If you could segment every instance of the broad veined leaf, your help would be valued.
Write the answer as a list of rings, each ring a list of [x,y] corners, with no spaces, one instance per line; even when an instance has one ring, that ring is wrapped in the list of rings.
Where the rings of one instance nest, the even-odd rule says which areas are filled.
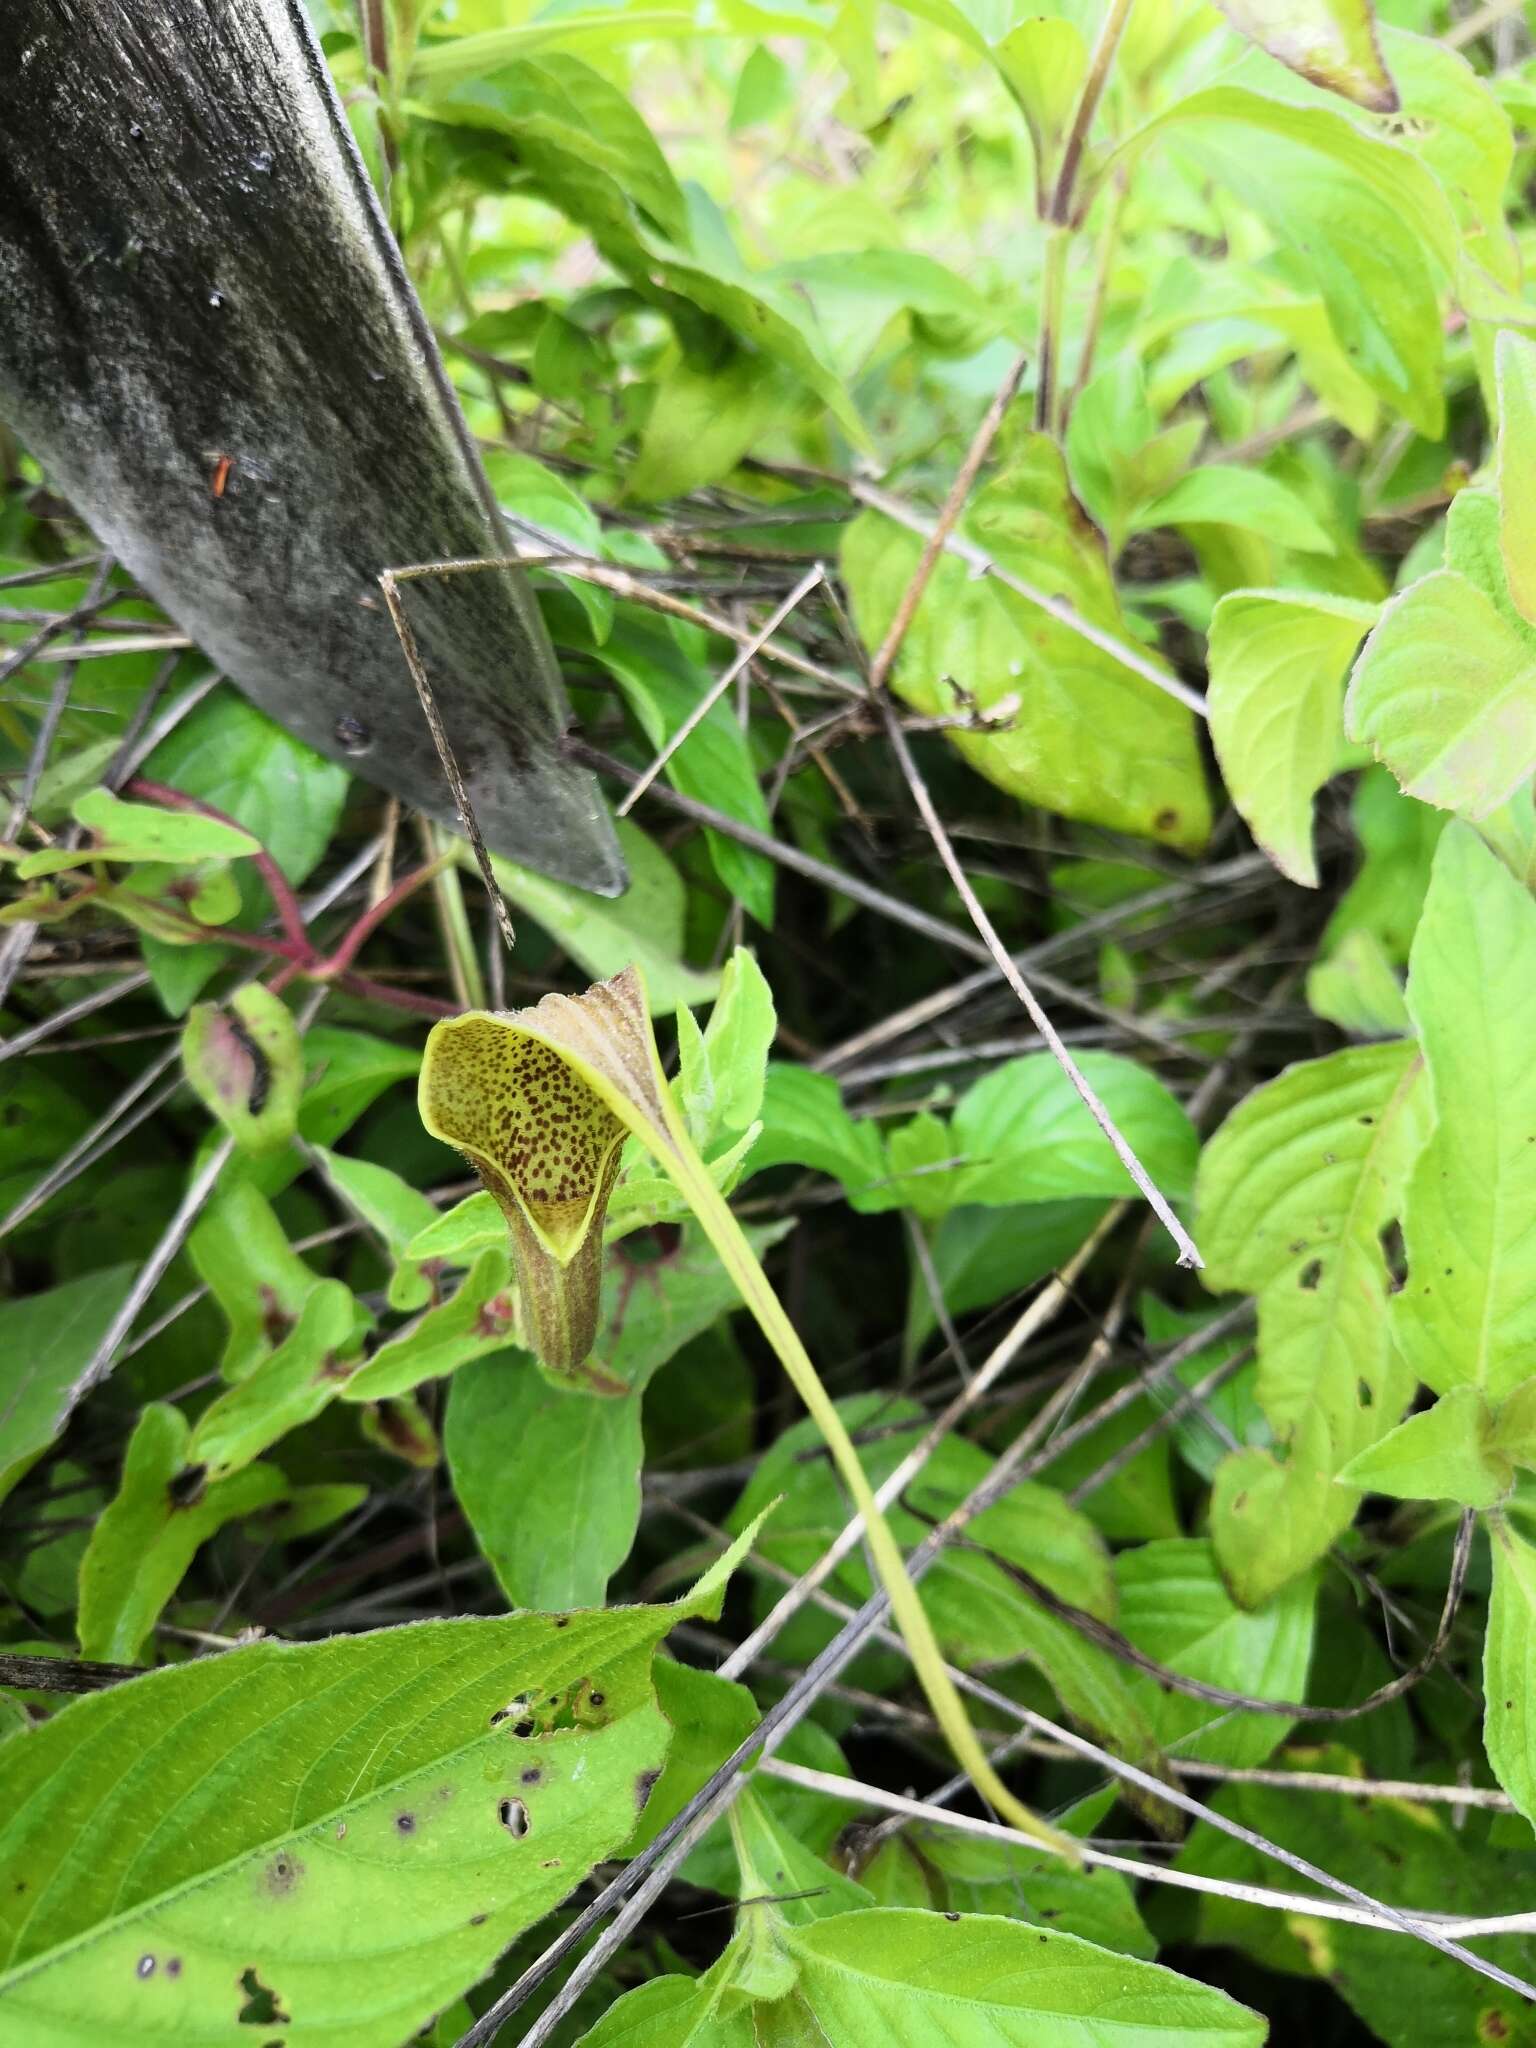
[[[850,1194],[859,1194],[885,1178],[886,1166],[878,1129],[873,1120],[852,1118],[844,1107],[836,1078],[799,1065],[769,1063],[761,1109],[763,1129],[748,1158],[748,1171],[753,1174],[781,1164],[802,1165],[841,1181]]]
[[[641,438],[637,459],[626,480],[627,495],[644,503],[679,495],[727,477],[768,427],[804,406],[802,386],[784,369],[764,364],[757,356],[739,351],[722,366],[698,367],[680,354],[660,378]]]
[[[192,1090],[245,1151],[258,1154],[285,1146],[294,1134],[303,1082],[303,1053],[296,1022],[282,999],[258,982],[236,991],[227,1005],[194,1005],[182,1032],[182,1063]]]
[[[77,1396],[75,1386],[128,1293],[137,1268],[124,1264],[85,1274],[53,1290],[0,1304],[0,1501],[12,1489],[63,1430]]]
[[[299,1113],[299,1132],[309,1143],[332,1146],[379,1096],[397,1082],[415,1078],[420,1065],[420,1052],[410,1045],[396,1044],[371,1034],[317,1024],[305,1036],[306,1086]]]
[[[992,1209],[966,1206],[946,1213],[933,1235],[930,1250],[941,1296],[953,1317],[1022,1291],[1063,1264],[1085,1241],[1103,1213],[1103,1203],[1086,1199],[1066,1202],[1035,1203]],[[909,1282],[904,1353],[914,1359],[938,1324],[932,1297],[920,1266],[914,1260]]]
[[[963,1094],[951,1121],[952,1153],[967,1163],[954,1196],[956,1203],[1004,1204],[1130,1193],[1130,1179],[1057,1061],[1048,1053],[1023,1055],[998,1066]],[[1199,1144],[1186,1112],[1157,1077],[1127,1058],[1091,1051],[1079,1057],[1084,1074],[1157,1183],[1175,1199],[1190,1193]]]
[[[1229,792],[1260,844],[1290,880],[1316,888],[1317,870],[1312,844],[1312,798],[1337,768],[1342,745],[1341,708],[1345,675],[1356,648],[1375,617],[1374,608],[1341,598],[1288,592],[1236,591],[1218,600],[1210,631],[1208,701],[1213,742]]]
[[[874,2039],[949,2043],[961,2048],[1169,2048],[1258,2048],[1268,2034],[1265,2020],[1213,1989],[1151,1963],[1101,1949],[1074,1936],[989,1916],[950,1916],[912,1909],[876,1908],[819,1919],[799,1928],[777,1925],[773,1938],[790,1967],[793,1989],[745,2014],[706,1979],[660,1978],[621,2000],[583,2040],[582,2048],[750,2048],[754,2041],[776,2048],[859,2048]]]
[[[1529,1375],[1536,1338],[1536,1297],[1530,1285],[1530,1261],[1536,1237],[1536,1065],[1530,1060],[1524,1022],[1536,1003],[1536,902],[1467,827],[1454,823],[1442,836],[1410,963],[1408,998],[1427,1066],[1436,1122],[1410,1182],[1403,1223],[1409,1278],[1393,1304],[1393,1331],[1414,1374],[1441,1394],[1458,1385],[1473,1385],[1498,1402]]]
[[[1442,340],[1435,274],[1454,271],[1458,238],[1449,205],[1431,174],[1404,149],[1362,133],[1346,115],[1321,107],[1296,105],[1236,86],[1211,86],[1173,104],[1123,143],[1112,161],[1129,168],[1156,139],[1172,140],[1291,247],[1315,278],[1339,340],[1353,368],[1430,439],[1440,434],[1444,410],[1440,373]]]
[[[1010,794],[1061,813],[1193,850],[1204,844],[1211,820],[1191,711],[1079,634],[990,578],[976,579],[963,563],[946,554],[941,559],[901,648],[892,682],[903,699],[925,715],[962,716],[968,706],[1010,710],[1011,724],[994,732],[955,730],[946,735],[973,767]],[[1099,537],[1070,491],[1061,454],[1045,436],[1030,436],[1006,473],[978,495],[968,521],[971,535],[1010,572],[1073,607],[1091,626],[1124,639],[1129,635]],[[881,516],[867,512],[845,530],[841,560],[862,639],[878,647],[912,578],[923,543]]]
[[[1510,595],[1524,617],[1536,622],[1536,344],[1507,330],[1499,334],[1495,349],[1498,401],[1497,477],[1500,544]]]
[[[609,976],[634,960],[643,966],[649,996],[658,1014],[710,1000],[719,984],[717,974],[688,967],[683,957],[686,899],[683,879],[661,848],[627,819],[615,819],[615,832],[631,880],[619,899],[601,897],[493,857],[493,870],[508,899],[546,929],[585,971],[597,978]]]
[[[1181,1675],[1217,1687],[1262,1698],[1297,1700],[1305,1696],[1312,1645],[1317,1587],[1314,1575],[1296,1578],[1255,1614],[1235,1605],[1221,1577],[1209,1542],[1179,1538],[1147,1543],[1122,1554],[1115,1563],[1120,1600],[1119,1626],[1137,1647]],[[1293,1725],[1278,1716],[1237,1712],[1169,1690],[1147,1674],[1129,1669],[1123,1676],[1169,1755],[1249,1768],[1265,1761]]]
[[[1197,1223],[1211,1289],[1243,1288],[1257,1295],[1259,1314],[1259,1395],[1287,1462],[1257,1448],[1235,1453],[1218,1470],[1211,1531],[1225,1572],[1244,1604],[1257,1605],[1323,1552],[1352,1516],[1355,1497],[1332,1482],[1345,1463],[1397,1423],[1413,1383],[1394,1353],[1388,1326],[1389,1276],[1380,1233],[1401,1212],[1405,1179],[1428,1129],[1429,1100],[1416,1047],[1393,1043],[1352,1049],[1292,1067],[1242,1102],[1204,1150],[1197,1185]]]
[[[1274,57],[1315,84],[1336,92],[1375,113],[1393,113],[1399,106],[1397,90],[1381,56],[1370,0],[1219,0],[1232,25]]]
[[[751,1783],[730,1810],[731,1831],[738,1862],[740,1895],[744,1900],[782,1894],[776,1913],[788,1926],[803,1925],[835,1914],[867,1908],[875,1903],[869,1891],[806,1847],[778,1809],[761,1797]]]
[[[119,1491],[96,1523],[80,1572],[79,1631],[83,1657],[133,1663],[200,1545],[228,1521],[283,1498],[289,1486],[277,1468],[252,1464],[228,1479],[211,1481],[190,1458],[190,1427],[180,1411],[162,1402],[146,1406],[126,1448]]]
[[[1475,1386],[1454,1387],[1429,1408],[1408,1418],[1376,1444],[1353,1459],[1340,1478],[1351,1487],[1405,1499],[1449,1499],[1471,1508],[1486,1509],[1494,1506],[1513,1484],[1513,1461],[1496,1446],[1492,1412],[1484,1395]]]
[[[1490,1525],[1493,1577],[1484,1654],[1484,1740],[1488,1759],[1501,1785],[1527,1819],[1536,1824],[1536,1550],[1505,1516],[1495,1516]]]
[[[1445,568],[1420,580],[1386,604],[1355,665],[1346,700],[1346,727],[1351,737],[1369,743],[1409,796],[1477,819],[1497,807],[1536,769],[1536,638],[1512,627],[1485,593],[1458,571]]]
[[[76,1703],[0,1759],[0,1857],[9,1875],[0,1912],[0,2030],[37,2048],[79,2048],[85,2041],[194,2039],[236,2047],[280,2037],[292,2047],[393,2048],[486,1971],[513,1937],[552,1907],[629,1834],[666,1756],[667,1727],[650,1687],[654,1647],[680,1618],[712,1613],[748,1537],[676,1606],[427,1623],[308,1645],[265,1643],[167,1670]]]

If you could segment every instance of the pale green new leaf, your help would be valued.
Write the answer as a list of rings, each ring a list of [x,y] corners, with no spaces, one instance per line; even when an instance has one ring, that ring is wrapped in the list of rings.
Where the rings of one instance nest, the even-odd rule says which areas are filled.
[[[649,1682],[653,1649],[679,1618],[717,1613],[722,1583],[751,1539],[747,1537],[677,1606],[437,1622],[308,1645],[265,1643],[176,1667],[80,1701],[0,1755],[0,1859],[9,1875],[0,1904],[0,2036],[40,2048],[185,2039],[250,2048],[281,2038],[292,2048],[394,2048],[487,1971],[515,1935],[549,1910],[629,1834],[664,1758],[668,1731]],[[258,1990],[283,2017],[255,2033]]]
[[[627,495],[645,504],[679,495],[726,478],[767,429],[805,404],[803,388],[788,371],[741,351],[719,367],[700,368],[679,355],[659,380],[634,465],[626,479]]]
[[[1442,836],[1410,963],[1408,999],[1428,1068],[1437,1125],[1412,1175],[1403,1221],[1409,1280],[1393,1303],[1393,1334],[1413,1373],[1441,1394],[1458,1385],[1476,1386],[1496,1403],[1529,1375],[1536,1350],[1536,1297],[1529,1278],[1536,1235],[1536,1064],[1530,1057],[1528,1021],[1536,1011],[1536,902],[1469,828],[1453,823]]]
[[[1204,1150],[1197,1185],[1197,1237],[1207,1257],[1206,1282],[1214,1291],[1242,1287],[1259,1298],[1259,1397],[1289,1461],[1282,1467],[1263,1449],[1236,1453],[1219,1469],[1211,1530],[1224,1570],[1245,1604],[1256,1604],[1322,1553],[1353,1513],[1353,1496],[1330,1483],[1347,1462],[1396,1423],[1413,1385],[1393,1353],[1388,1324],[1389,1277],[1379,1234],[1400,1212],[1404,1183],[1427,1129],[1429,1107],[1419,1054],[1410,1043],[1357,1047],[1292,1067],[1240,1103]]]
[[[1223,10],[1234,27],[1295,72],[1375,113],[1393,113],[1399,106],[1398,93],[1381,57],[1370,0],[1219,0]]]
[[[1536,343],[1507,330],[1498,335],[1495,352],[1498,400],[1497,474],[1500,544],[1511,597],[1525,618],[1536,621]]]
[[[1369,1038],[1405,1036],[1412,1030],[1402,985],[1378,936],[1363,926],[1348,931],[1335,949],[1307,970],[1306,1000],[1313,1013],[1334,1023],[1351,1035]]]
[[[32,854],[17,865],[17,876],[24,881],[101,860],[196,865],[204,861],[248,856],[260,850],[259,842],[248,832],[235,825],[195,813],[126,801],[105,789],[95,789],[78,798],[73,807],[75,817],[93,836],[91,843],[79,849],[59,847]]]
[[[1312,798],[1338,767],[1342,744],[1341,707],[1345,674],[1357,646],[1376,615],[1373,607],[1342,598],[1307,593],[1234,591],[1218,600],[1210,631],[1208,704],[1212,737],[1228,790],[1257,840],[1285,875],[1306,887],[1318,886],[1312,841]]]
[[[1346,699],[1346,728],[1351,738],[1368,742],[1409,796],[1477,819],[1498,807],[1536,768],[1536,640],[1511,625],[1488,596],[1464,575],[1447,568],[1425,577],[1388,602],[1357,660]]]
[[[164,1403],[150,1403],[143,1411],[126,1449],[119,1492],[97,1520],[81,1566],[78,1622],[82,1656],[95,1660],[136,1662],[163,1608],[175,1592],[196,1550],[226,1522],[285,1497],[289,1484],[274,1466],[251,1465],[227,1479],[210,1481],[190,1459],[190,1428],[180,1411]]]
[[[1355,1457],[1340,1476],[1345,1485],[1402,1499],[1448,1499],[1477,1510],[1491,1508],[1509,1489],[1513,1480],[1512,1460],[1493,1441],[1493,1418],[1484,1394],[1473,1386],[1459,1386],[1444,1394],[1434,1405],[1402,1422],[1377,1444]]]
[[[1504,1516],[1495,1516],[1490,1525],[1493,1574],[1484,1655],[1484,1739],[1488,1760],[1501,1785],[1525,1817],[1536,1825],[1536,1550]]]
[[[1297,493],[1264,471],[1213,462],[1191,469],[1168,489],[1139,507],[1130,523],[1136,532],[1165,527],[1229,526],[1261,535],[1278,546],[1300,552],[1332,555],[1338,551],[1335,540],[1312,514]]]

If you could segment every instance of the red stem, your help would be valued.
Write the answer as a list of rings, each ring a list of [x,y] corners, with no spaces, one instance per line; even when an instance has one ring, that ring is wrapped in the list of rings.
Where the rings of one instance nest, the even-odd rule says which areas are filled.
[[[372,934],[399,906],[447,865],[451,855],[431,862],[401,878],[378,902],[362,914],[343,936],[338,945],[314,970],[317,978],[337,977],[346,972],[363,944]]]
[[[252,857],[268,890],[290,944],[307,959],[314,958],[314,951],[298,899],[274,858],[263,846]],[[169,809],[195,813],[244,831],[248,829],[214,806],[173,788],[146,778],[136,777],[128,785],[128,792]]]

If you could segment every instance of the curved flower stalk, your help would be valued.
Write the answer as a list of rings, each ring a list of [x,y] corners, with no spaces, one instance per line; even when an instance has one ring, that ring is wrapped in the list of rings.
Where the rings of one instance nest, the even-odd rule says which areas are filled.
[[[419,1109],[426,1129],[467,1156],[508,1219],[529,1340],[547,1366],[574,1372],[595,1339],[604,1217],[625,1131],[639,1137],[686,1199],[814,1420],[864,1521],[871,1554],[925,1694],[958,1761],[991,1803],[1017,1827],[1076,1862],[1076,1846],[1012,1796],[987,1759],[947,1670],[936,1637],[840,1416],[752,1250],[686,1131],[659,1061],[640,972],[634,966],[576,998],[551,994],[529,1009],[503,1014],[472,1012],[436,1024],[429,1036],[419,1083]]]

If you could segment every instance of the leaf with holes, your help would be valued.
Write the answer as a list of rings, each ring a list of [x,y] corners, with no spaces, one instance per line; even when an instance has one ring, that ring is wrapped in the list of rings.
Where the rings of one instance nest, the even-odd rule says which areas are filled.
[[[308,1645],[266,1643],[170,1669],[80,1701],[0,1754],[0,1862],[8,1873],[0,1904],[0,2036],[36,2048],[80,2048],[83,2042],[186,2039],[251,2048],[260,2017],[294,2048],[393,2048],[487,1971],[511,1939],[553,1907],[629,1834],[666,1755],[668,1729],[651,1689],[651,1656],[670,1628],[685,1616],[712,1615],[748,1535],[675,1606],[433,1622]]]
[[[1237,1452],[1218,1469],[1211,1530],[1224,1571],[1243,1602],[1257,1605],[1317,1557],[1351,1518],[1357,1498],[1331,1482],[1345,1464],[1397,1423],[1413,1384],[1393,1350],[1388,1327],[1389,1271],[1381,1234],[1398,1215],[1409,1168],[1424,1140],[1430,1107],[1416,1047],[1399,1042],[1351,1049],[1290,1068],[1242,1102],[1205,1148],[1197,1182],[1198,1237],[1207,1257],[1206,1283],[1216,1292],[1239,1287],[1257,1295],[1259,1313],[1258,1395],[1288,1462],[1258,1448]]]

